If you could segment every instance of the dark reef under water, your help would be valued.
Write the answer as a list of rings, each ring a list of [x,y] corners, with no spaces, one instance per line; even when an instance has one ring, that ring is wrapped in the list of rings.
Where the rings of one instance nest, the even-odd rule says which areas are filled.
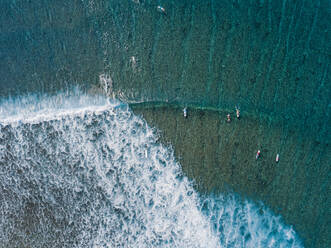
[[[41,1],[5,0],[0,2],[0,94],[1,98],[29,93],[53,93],[78,85],[91,93],[98,92],[106,85],[109,95],[130,103],[135,113],[142,114],[147,121],[161,130],[163,140],[171,143],[186,174],[197,182],[200,191],[226,191],[230,189],[258,200],[262,200],[276,212],[281,213],[288,224],[292,224],[302,238],[306,247],[330,247],[330,166],[331,162],[330,139],[330,57],[331,53],[330,28],[331,5],[329,0],[299,0],[291,1],[249,0],[212,0],[154,1],[150,0],[52,1]],[[224,120],[228,111],[234,115],[234,107],[239,105],[243,118],[227,124]],[[189,106],[189,119],[183,119],[182,110],[183,106]],[[255,161],[256,149],[261,149],[261,160]],[[167,15],[156,11],[159,4],[165,8]],[[274,160],[276,152],[280,154],[280,162],[276,165]]]

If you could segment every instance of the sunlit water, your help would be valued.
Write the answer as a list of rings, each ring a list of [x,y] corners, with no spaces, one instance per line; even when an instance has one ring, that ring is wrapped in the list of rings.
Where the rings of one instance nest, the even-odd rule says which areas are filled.
[[[194,189],[191,183],[182,173],[180,164],[175,160],[172,149],[158,143],[158,132],[152,128],[140,117],[133,114],[126,104],[108,100],[103,97],[89,96],[77,92],[72,96],[61,94],[50,97],[32,96],[2,101],[0,110],[0,247],[301,247],[301,243],[292,228],[283,224],[282,220],[260,203],[256,203],[233,196],[200,196]]]

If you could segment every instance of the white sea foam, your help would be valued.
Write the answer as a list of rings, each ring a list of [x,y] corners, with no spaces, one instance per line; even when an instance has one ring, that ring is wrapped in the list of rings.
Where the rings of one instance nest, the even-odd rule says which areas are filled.
[[[189,181],[182,173],[180,165],[176,162],[172,150],[158,143],[156,132],[141,118],[133,114],[125,104],[117,102],[110,102],[104,98],[86,96],[81,94],[72,97],[61,95],[52,97],[38,98],[31,97],[3,102],[0,107],[0,241],[0,245],[11,246],[54,247],[302,247],[292,228],[283,225],[281,220],[263,206],[246,201],[242,202],[234,196],[209,196],[202,199],[194,189]]]

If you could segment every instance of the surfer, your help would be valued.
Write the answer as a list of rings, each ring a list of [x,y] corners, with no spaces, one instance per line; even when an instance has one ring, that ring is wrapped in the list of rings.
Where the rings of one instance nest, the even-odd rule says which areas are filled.
[[[276,163],[280,162],[279,161],[279,154],[277,154],[276,157]]]
[[[229,112],[227,115],[227,121],[228,123],[231,122],[231,118]]]
[[[186,106],[183,110],[183,115],[186,119],[187,117],[187,108]]]
[[[258,150],[256,154],[256,161],[260,156],[260,150]]]
[[[166,13],[165,8],[159,5],[157,8],[157,10],[165,15],[166,15]]]
[[[238,107],[236,107],[236,115],[237,119],[240,119],[240,111]]]

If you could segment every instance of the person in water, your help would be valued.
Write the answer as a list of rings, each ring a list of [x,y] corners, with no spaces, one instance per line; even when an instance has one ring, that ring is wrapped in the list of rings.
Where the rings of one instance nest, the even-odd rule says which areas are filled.
[[[258,150],[256,154],[256,161],[260,156],[260,150]]]
[[[236,107],[236,115],[237,119],[240,119],[240,111],[238,107]]]
[[[279,154],[277,154],[276,157],[276,163],[280,162],[279,161]]]
[[[166,15],[166,12],[164,7],[160,6],[157,7],[157,8],[159,12],[164,13],[162,14]]]
[[[231,122],[231,118],[229,112],[227,115],[227,122]]]
[[[183,115],[186,119],[187,117],[187,108],[186,106],[183,110]]]

